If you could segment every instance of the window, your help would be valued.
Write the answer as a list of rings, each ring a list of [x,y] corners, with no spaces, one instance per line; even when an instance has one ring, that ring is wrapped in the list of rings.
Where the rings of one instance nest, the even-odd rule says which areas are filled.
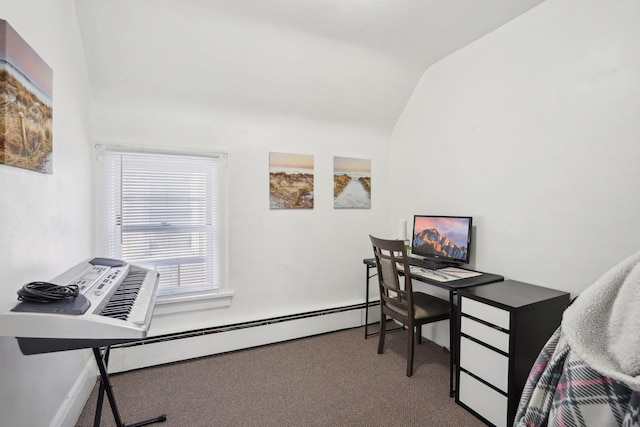
[[[97,228],[96,239],[98,256],[105,256],[125,260],[130,263],[159,271],[160,277],[158,296],[163,297],[218,293],[226,289],[226,232],[225,209],[226,187],[225,183],[226,167],[226,155],[221,153],[206,156],[119,151],[106,147],[101,147],[98,157],[97,198]]]

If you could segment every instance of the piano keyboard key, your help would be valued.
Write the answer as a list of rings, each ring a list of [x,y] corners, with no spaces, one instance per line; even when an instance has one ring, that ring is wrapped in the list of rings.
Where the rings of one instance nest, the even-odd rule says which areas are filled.
[[[139,325],[144,325],[148,318],[151,300],[155,298],[156,282],[157,274],[144,270],[135,270],[133,266],[128,274],[106,304],[99,314],[105,316],[124,320]]]

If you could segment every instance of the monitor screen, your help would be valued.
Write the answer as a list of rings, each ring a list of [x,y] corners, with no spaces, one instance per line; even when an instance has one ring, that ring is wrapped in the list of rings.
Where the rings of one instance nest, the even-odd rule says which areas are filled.
[[[469,262],[469,249],[471,241],[472,217],[437,216],[427,215],[414,215],[411,253],[416,255],[445,262],[449,262],[457,264],[465,264]]]

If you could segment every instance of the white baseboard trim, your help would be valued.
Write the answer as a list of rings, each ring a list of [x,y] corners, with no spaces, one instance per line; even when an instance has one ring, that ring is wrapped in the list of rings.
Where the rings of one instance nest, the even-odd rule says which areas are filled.
[[[86,404],[88,398],[97,380],[98,372],[94,358],[92,357],[87,360],[84,369],[83,369],[51,423],[49,427],[74,427],[78,419]]]
[[[350,328],[362,326],[364,315],[364,309],[357,309],[314,316],[219,332],[192,336],[164,341],[157,341],[145,344],[131,346],[113,347],[111,351],[109,363],[109,373],[116,373],[233,351],[305,337]]]

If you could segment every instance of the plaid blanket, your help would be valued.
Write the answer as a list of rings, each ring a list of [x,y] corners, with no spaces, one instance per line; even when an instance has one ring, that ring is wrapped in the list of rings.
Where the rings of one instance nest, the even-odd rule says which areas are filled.
[[[640,427],[640,392],[631,389],[621,382],[602,375],[584,362],[573,352],[560,327],[548,341],[535,362],[523,391],[513,427],[540,427],[544,426],[557,427],[607,427],[611,426]]]

